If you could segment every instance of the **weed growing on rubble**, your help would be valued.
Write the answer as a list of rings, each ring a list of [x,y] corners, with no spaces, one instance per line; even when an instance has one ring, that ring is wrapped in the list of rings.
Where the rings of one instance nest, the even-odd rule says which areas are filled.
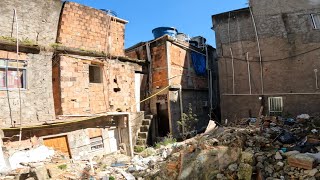
[[[185,139],[189,136],[193,134],[195,134],[194,133],[196,129],[196,125],[198,121],[197,115],[195,114],[193,114],[192,104],[190,103],[189,102],[189,107],[187,113],[183,113],[181,118],[178,122],[178,123],[181,127],[182,131],[181,135],[183,139]]]
[[[162,146],[166,146],[170,144],[172,144],[178,141],[174,138],[173,137],[171,133],[169,133],[162,141],[155,144],[155,148],[158,149]]]
[[[145,150],[145,147],[141,146],[136,146],[135,148],[134,146],[134,151],[138,153],[139,153]]]
[[[67,169],[67,165],[65,164],[61,164],[63,165],[59,165],[58,168],[61,170],[66,170]]]

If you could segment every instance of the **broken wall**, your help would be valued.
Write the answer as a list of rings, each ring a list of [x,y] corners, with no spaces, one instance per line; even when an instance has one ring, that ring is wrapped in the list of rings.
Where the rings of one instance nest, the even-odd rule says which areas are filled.
[[[76,3],[70,2],[65,2],[60,22],[60,26],[57,41],[59,43],[66,47],[80,49],[88,52],[92,51],[99,52],[104,52],[105,54],[109,54],[117,56],[124,56],[124,47],[125,25],[127,22],[123,20],[109,15],[104,11],[81,5]]]
[[[217,49],[219,57],[219,72],[223,119],[236,117],[240,118],[249,116],[249,111],[251,111],[253,116],[257,116],[260,108],[260,103],[251,103],[256,100],[256,95],[264,95],[270,97],[280,96],[284,98],[284,114],[286,113],[294,116],[300,113],[304,113],[308,112],[313,114],[318,111],[313,107],[319,107],[319,103],[311,99],[319,96],[319,90],[316,86],[316,77],[315,70],[320,68],[317,58],[320,52],[316,49],[320,44],[320,34],[318,30],[314,30],[310,14],[320,12],[319,6],[310,6],[307,2],[297,1],[291,1],[283,8],[278,4],[285,2],[275,1],[267,2],[258,1],[252,1],[252,7],[255,23],[253,23],[249,8],[247,8],[213,16],[214,29],[216,33]],[[258,47],[254,25],[256,25],[261,53],[262,64],[260,64],[259,48]],[[264,114],[268,114],[268,103],[264,108]],[[234,67],[234,89],[233,86],[233,73],[232,66]],[[295,6],[302,3],[304,6]],[[307,107],[300,106],[306,103]],[[316,111],[310,112],[308,108]],[[250,85],[251,89],[252,98],[250,95]],[[251,83],[248,82],[250,77]],[[243,98],[245,94],[247,98]],[[234,62],[232,65],[232,58]]]

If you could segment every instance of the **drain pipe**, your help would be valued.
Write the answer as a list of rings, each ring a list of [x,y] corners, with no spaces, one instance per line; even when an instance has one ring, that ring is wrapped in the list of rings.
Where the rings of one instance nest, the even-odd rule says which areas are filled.
[[[319,89],[318,82],[318,69],[314,69],[315,77],[316,90],[317,89]]]
[[[232,60],[232,89],[234,95],[235,93],[235,75],[234,62],[234,58],[232,48],[230,48],[230,52]]]
[[[180,106],[180,110],[181,120],[183,116],[183,107],[182,92],[182,87],[180,84],[179,91],[179,96]],[[183,126],[182,126],[182,131],[183,135],[185,131],[185,127]]]
[[[251,6],[249,6],[250,13],[252,18],[253,25],[254,27],[256,38],[258,48],[259,56],[260,69],[260,73],[261,89],[261,94],[264,94],[264,89],[263,74],[263,69],[262,58],[260,44],[259,38],[258,34],[255,20],[252,10]]]
[[[246,53],[247,66],[248,74],[248,78],[249,90],[250,96],[252,93],[251,78],[250,64],[249,61],[249,52]]]

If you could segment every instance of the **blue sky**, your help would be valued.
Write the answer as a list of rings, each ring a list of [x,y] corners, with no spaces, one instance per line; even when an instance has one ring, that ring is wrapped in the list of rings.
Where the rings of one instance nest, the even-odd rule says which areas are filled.
[[[211,15],[228,11],[242,8],[247,6],[247,0],[125,0],[70,0],[72,1],[99,9],[109,9],[115,11],[118,15],[118,17],[129,21],[126,27],[125,46],[127,48],[142,41],[147,41],[153,39],[152,29],[162,26],[171,27],[176,27],[179,32],[187,33],[190,37],[201,35],[207,39],[207,43],[215,46],[214,33],[211,29],[212,26]]]

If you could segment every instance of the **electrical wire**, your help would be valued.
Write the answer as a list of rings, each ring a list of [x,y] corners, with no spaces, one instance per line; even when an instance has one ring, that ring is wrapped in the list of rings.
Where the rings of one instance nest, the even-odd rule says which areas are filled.
[[[291,58],[295,58],[309,53],[312,52],[316,51],[320,49],[320,47],[318,47],[313,49],[300,53],[295,55],[282,58],[277,59],[273,59],[269,60],[264,59],[263,63],[264,61],[264,63],[269,62],[281,61],[286,60]],[[246,61],[248,60],[244,59],[238,57],[234,57],[233,59],[238,61],[239,61],[248,62]],[[217,58],[221,58],[232,59],[232,58],[233,57],[225,56],[220,56]],[[259,62],[261,61],[250,60],[250,62]]]

